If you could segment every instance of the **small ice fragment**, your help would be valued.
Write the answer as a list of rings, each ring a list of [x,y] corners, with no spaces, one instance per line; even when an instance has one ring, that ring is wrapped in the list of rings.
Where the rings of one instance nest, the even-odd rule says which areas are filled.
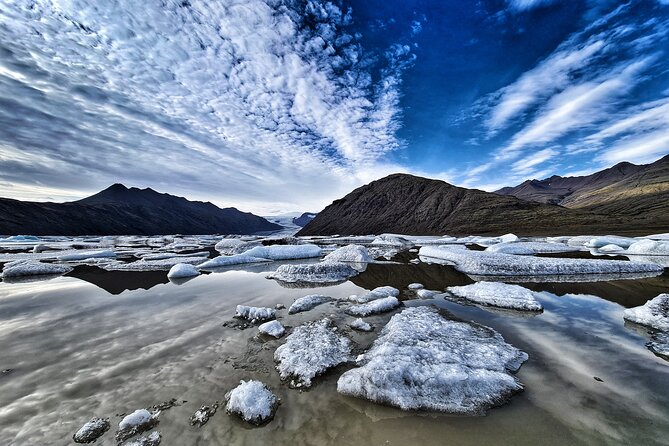
[[[418,290],[424,288],[423,284],[419,283],[412,283],[408,285],[408,289],[413,290]]]
[[[309,311],[317,306],[332,300],[332,298],[327,296],[321,295],[308,295],[303,297],[296,299],[293,304],[289,307],[288,314],[293,314],[301,312]]]
[[[171,279],[185,278],[198,276],[199,272],[197,268],[193,265],[189,264],[180,263],[173,266],[169,271],[167,277]]]
[[[400,306],[401,302],[394,296],[389,296],[384,298],[371,301],[365,304],[353,305],[346,308],[345,312],[350,315],[363,317],[390,311]]]
[[[274,416],[279,404],[279,400],[266,385],[259,381],[252,380],[246,381],[242,380],[238,386],[226,395],[227,404],[226,409],[228,413],[237,415],[247,422],[256,425],[261,425],[271,420]]]
[[[645,303],[644,305],[624,310],[623,316],[625,320],[656,329],[662,331],[669,331],[669,293],[662,293]]]
[[[259,332],[264,334],[278,339],[282,337],[285,333],[285,329],[281,323],[276,320],[271,320],[273,321],[266,322],[262,324],[258,327]]]
[[[267,321],[275,318],[275,310],[271,308],[263,307],[256,307],[240,305],[237,305],[236,310],[235,318],[240,318],[249,320],[253,323]]]
[[[352,328],[352,329],[365,332],[369,332],[373,331],[373,329],[372,325],[366,322],[362,319],[361,318],[357,318],[348,325]]]

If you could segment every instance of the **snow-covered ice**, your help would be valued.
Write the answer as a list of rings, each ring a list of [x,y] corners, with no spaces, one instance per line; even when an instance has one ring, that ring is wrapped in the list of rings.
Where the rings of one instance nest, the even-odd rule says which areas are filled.
[[[228,413],[237,415],[245,421],[255,425],[261,425],[271,420],[274,416],[279,404],[279,400],[266,385],[259,381],[255,380],[251,380],[247,381],[241,380],[238,386],[226,394],[227,405],[226,410]]]
[[[160,412],[153,414],[145,409],[138,409],[124,417],[119,423],[117,432],[115,436],[116,441],[121,442],[137,434],[151,429],[157,425]]]
[[[663,331],[669,331],[669,293],[662,293],[647,302],[642,306],[631,308],[624,310],[623,316],[626,320],[658,330]]]
[[[374,289],[364,294],[360,295],[350,295],[346,300],[356,303],[365,303],[384,298],[391,296],[394,297],[398,297],[400,293],[398,289],[390,286],[382,286]]]
[[[90,443],[94,442],[107,431],[110,429],[110,423],[108,418],[93,417],[78,430],[73,436],[73,440],[77,443]]]
[[[352,328],[352,329],[365,332],[369,332],[373,331],[373,329],[372,325],[360,318],[357,318],[348,325]]]
[[[219,256],[198,265],[199,269],[209,270],[233,265],[255,263],[271,262],[271,260],[252,256],[244,254],[234,254],[236,255],[223,256]]]
[[[331,301],[332,299],[331,297],[322,295],[306,295],[308,296],[301,297],[295,300],[293,304],[289,307],[288,314],[293,314],[310,310],[321,304]]]
[[[290,283],[319,284],[335,283],[344,281],[358,274],[359,272],[347,264],[339,262],[319,262],[321,263],[301,264],[288,264],[279,266],[275,272],[268,275],[267,277],[282,282]]]
[[[366,303],[357,305],[352,305],[346,308],[346,313],[355,316],[363,317],[390,311],[400,306],[401,302],[394,296],[387,296],[387,297],[370,301]]]
[[[362,264],[371,262],[372,260],[366,247],[359,245],[351,244],[353,245],[347,245],[339,248],[325,256],[322,262],[340,262]]]
[[[648,239],[638,241],[630,245],[624,254],[641,255],[650,256],[648,255],[669,256],[669,241],[663,241],[647,240]]]
[[[266,322],[262,324],[258,327],[259,332],[266,335],[271,336],[278,339],[282,337],[285,333],[285,329],[281,323],[276,320],[271,320],[273,321]]]
[[[180,263],[173,266],[169,271],[167,275],[168,278],[173,279],[185,278],[199,276],[199,271],[195,266],[191,264]]]
[[[526,275],[535,276],[568,275],[613,273],[617,274],[636,273],[653,273],[662,274],[663,268],[657,264],[612,260],[531,257],[480,251],[453,249],[447,246],[436,247],[428,246],[421,248],[419,254],[422,261],[445,261],[463,273],[484,276],[521,276]]]
[[[456,286],[448,287],[447,290],[454,295],[467,301],[479,304],[509,309],[531,311],[542,311],[544,307],[535,299],[535,293],[521,286],[496,282],[478,282],[464,286]]]
[[[598,253],[599,252],[606,253],[614,253],[624,251],[624,250],[625,249],[618,245],[612,244],[607,244],[597,248]]]
[[[288,260],[308,258],[320,257],[322,252],[321,248],[312,244],[306,244],[302,245],[281,245],[257,246],[242,253],[248,256],[274,260]]]
[[[306,323],[294,329],[292,333],[286,338],[286,342],[275,351],[274,358],[277,363],[277,369],[282,379],[289,380],[292,387],[310,387],[313,378],[322,374],[327,370],[351,359],[351,341],[343,335],[338,334],[337,329],[328,317],[320,320]]]
[[[25,260],[19,260],[4,264],[1,276],[3,278],[12,278],[29,276],[50,275],[56,275],[65,274],[73,270],[71,267],[67,265],[45,263],[37,261]]]
[[[481,414],[490,408],[504,403],[514,394],[522,390],[524,386],[511,373],[516,371],[527,358],[527,354],[506,343],[500,334],[490,328],[476,324],[446,320],[432,307],[423,306],[409,308],[393,316],[369,350],[357,358],[358,367],[346,372],[339,378],[337,388],[340,393],[394,406],[406,410],[429,410],[467,414]]]
[[[275,310],[271,308],[263,307],[257,307],[241,305],[237,305],[236,309],[236,313],[234,317],[248,320],[253,323],[267,321],[275,318]]]

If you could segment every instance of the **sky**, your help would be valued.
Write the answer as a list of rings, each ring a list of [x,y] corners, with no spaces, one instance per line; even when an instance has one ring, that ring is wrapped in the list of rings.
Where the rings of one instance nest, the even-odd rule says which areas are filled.
[[[317,211],[357,187],[397,171],[446,180],[455,185],[491,191],[529,179],[588,174],[623,161],[648,164],[669,152],[669,0],[632,0],[627,3],[608,0],[403,0],[178,0],[4,0],[0,13],[0,196],[35,201],[77,200],[118,182],[268,215],[296,211]]]

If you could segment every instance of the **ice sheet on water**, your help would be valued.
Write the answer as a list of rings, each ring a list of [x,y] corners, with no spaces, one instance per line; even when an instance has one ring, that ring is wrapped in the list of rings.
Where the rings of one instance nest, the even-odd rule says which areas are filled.
[[[65,274],[73,270],[71,267],[67,265],[45,263],[37,261],[27,260],[19,260],[7,263],[3,267],[1,278],[13,278],[30,276],[49,275],[56,275]]]
[[[497,282],[479,282],[464,286],[456,286],[448,287],[447,291],[456,296],[470,302],[478,304],[516,310],[533,311],[542,311],[544,307],[535,299],[535,293],[521,286],[508,284]]]
[[[669,293],[662,293],[647,302],[642,306],[631,308],[624,310],[623,316],[626,320],[658,330],[663,331],[669,331]]]
[[[274,260],[288,260],[319,257],[321,256],[321,248],[312,244],[305,244],[303,245],[281,245],[257,246],[243,253],[249,256]]]
[[[257,322],[267,321],[275,318],[275,310],[271,308],[263,307],[257,307],[241,305],[237,305],[236,309],[236,313],[234,317],[248,320],[254,323]]]
[[[173,279],[192,277],[198,276],[200,274],[198,270],[194,265],[182,263],[178,263],[172,267],[169,271],[167,275],[168,278]]]
[[[301,284],[325,284],[342,282],[358,274],[359,272],[347,264],[339,262],[319,262],[321,263],[303,264],[288,264],[279,266],[274,273],[270,273],[267,277],[281,282]]]
[[[306,295],[308,296],[301,297],[295,300],[293,304],[289,308],[288,312],[291,314],[308,311],[316,307],[317,306],[332,300],[332,298],[328,296],[320,295]]]
[[[209,270],[234,265],[256,263],[270,262],[271,260],[252,256],[244,254],[236,254],[232,255],[222,255],[206,261],[198,265],[199,269]]]
[[[259,381],[253,380],[246,381],[242,380],[238,386],[226,394],[226,398],[227,402],[226,409],[228,413],[237,415],[245,421],[255,425],[261,425],[271,420],[274,416],[279,404],[279,400],[266,385]]]
[[[345,312],[353,316],[365,317],[371,315],[378,314],[390,311],[400,306],[401,302],[394,296],[388,296],[380,299],[373,300],[367,303],[356,305],[352,305],[346,308]]]
[[[463,250],[453,249],[447,246],[433,247],[429,246],[420,248],[419,254],[422,261],[444,261],[453,265],[458,270],[464,273],[480,276],[549,276],[591,274],[600,274],[653,273],[659,274],[663,273],[663,268],[655,264],[613,260],[530,257],[482,251]]]
[[[351,341],[343,335],[338,334],[337,329],[328,317],[320,320],[306,323],[294,329],[292,333],[287,337],[285,344],[281,345],[275,352],[274,358],[277,363],[277,369],[282,379],[289,380],[290,387],[310,387],[314,378],[322,374],[327,370],[351,359]]]
[[[370,349],[357,358],[358,367],[344,373],[338,380],[337,388],[340,393],[394,406],[406,410],[429,410],[467,414],[480,414],[490,408],[504,403],[514,394],[522,390],[523,386],[513,374],[528,357],[525,353],[506,343],[500,334],[490,328],[476,324],[446,320],[432,307],[411,307],[392,317]]]

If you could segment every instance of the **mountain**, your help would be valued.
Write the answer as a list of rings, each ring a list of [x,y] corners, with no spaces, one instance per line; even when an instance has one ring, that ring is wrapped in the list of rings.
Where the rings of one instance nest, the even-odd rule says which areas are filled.
[[[249,234],[264,231],[275,231],[283,228],[260,217],[231,208],[222,209],[209,202],[190,201],[184,198],[157,192],[151,189],[128,188],[121,184],[115,184],[94,195],[74,202],[56,203],[26,202],[4,198],[0,198],[0,234],[7,235],[25,234],[40,235],[147,235],[170,234]]]
[[[406,174],[394,174],[356,189],[328,206],[296,235],[377,234],[385,232],[420,235],[439,235],[500,234],[511,232],[521,235],[543,235],[617,233],[624,234],[667,231],[669,225],[650,222],[640,225],[632,217],[610,217],[589,211],[567,209],[556,205],[527,201],[513,197],[453,186],[443,181],[423,178]]]
[[[303,227],[316,217],[317,213],[314,213],[306,212],[297,217],[293,218],[292,221],[295,225],[302,227]]]
[[[578,209],[610,215],[625,216],[633,216],[649,221],[658,220],[666,225],[669,221],[669,154],[654,163],[643,165],[636,165],[624,162],[587,176],[567,177],[553,176],[543,180],[528,180],[514,187],[506,187],[495,192],[499,194],[514,196],[518,198],[544,203],[551,203],[574,209]]]

